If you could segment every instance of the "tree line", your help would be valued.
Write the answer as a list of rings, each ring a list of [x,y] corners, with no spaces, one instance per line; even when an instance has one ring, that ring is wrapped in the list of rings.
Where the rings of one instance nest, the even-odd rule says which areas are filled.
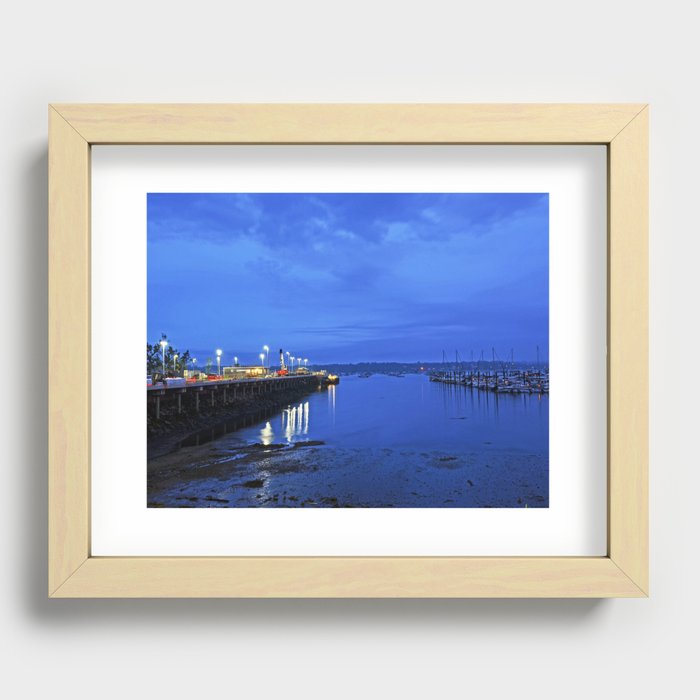
[[[153,344],[147,343],[147,375],[163,375],[163,364],[165,364],[165,377],[172,377],[182,376],[184,370],[191,369],[191,356],[189,350],[181,351],[167,341],[167,336],[162,334],[161,339],[157,342]],[[167,342],[164,354],[161,341]]]

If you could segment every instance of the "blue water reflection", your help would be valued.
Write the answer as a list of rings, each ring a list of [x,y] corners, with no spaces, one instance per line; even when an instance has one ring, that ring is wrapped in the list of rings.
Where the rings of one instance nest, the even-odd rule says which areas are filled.
[[[374,375],[367,378],[343,377],[340,386],[331,386],[281,411],[278,419],[266,420],[225,437],[265,444],[316,440],[340,447],[382,447],[421,450],[476,451],[487,449],[547,452],[549,436],[549,401],[546,395],[524,394],[501,395],[456,385],[433,383],[420,374],[401,377]],[[279,425],[276,433],[271,425]]]

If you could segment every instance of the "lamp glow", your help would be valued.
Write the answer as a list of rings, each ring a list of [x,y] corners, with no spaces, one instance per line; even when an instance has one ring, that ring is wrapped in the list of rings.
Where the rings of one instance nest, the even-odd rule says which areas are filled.
[[[165,375],[165,349],[168,344],[167,340],[163,339],[159,342],[162,348],[162,373],[164,377]]]

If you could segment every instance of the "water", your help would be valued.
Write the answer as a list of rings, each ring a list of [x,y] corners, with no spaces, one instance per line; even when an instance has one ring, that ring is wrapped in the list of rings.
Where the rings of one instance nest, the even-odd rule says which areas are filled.
[[[344,377],[341,385],[328,387],[322,395],[316,394],[288,408],[274,419],[263,421],[236,434],[235,440],[264,443],[321,440],[341,446],[358,448],[378,446],[419,450],[441,449],[448,451],[479,450],[486,443],[513,450],[546,450],[548,443],[548,400],[534,395],[502,395],[431,382],[423,375],[408,375],[401,377],[374,375],[368,378]]]
[[[389,376],[375,375],[368,377],[342,377],[339,386],[330,386],[270,416],[198,447],[186,448],[176,455],[183,468],[170,480],[148,490],[151,505],[177,506],[400,507],[548,507],[548,397],[531,394],[501,395],[458,386],[430,382],[424,375]]]

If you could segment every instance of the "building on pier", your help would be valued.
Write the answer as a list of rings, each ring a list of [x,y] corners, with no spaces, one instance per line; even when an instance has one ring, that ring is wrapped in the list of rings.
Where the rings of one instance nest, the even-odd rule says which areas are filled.
[[[227,379],[246,378],[261,377],[267,375],[267,370],[263,365],[248,366],[234,365],[236,366],[222,367],[222,376]]]

